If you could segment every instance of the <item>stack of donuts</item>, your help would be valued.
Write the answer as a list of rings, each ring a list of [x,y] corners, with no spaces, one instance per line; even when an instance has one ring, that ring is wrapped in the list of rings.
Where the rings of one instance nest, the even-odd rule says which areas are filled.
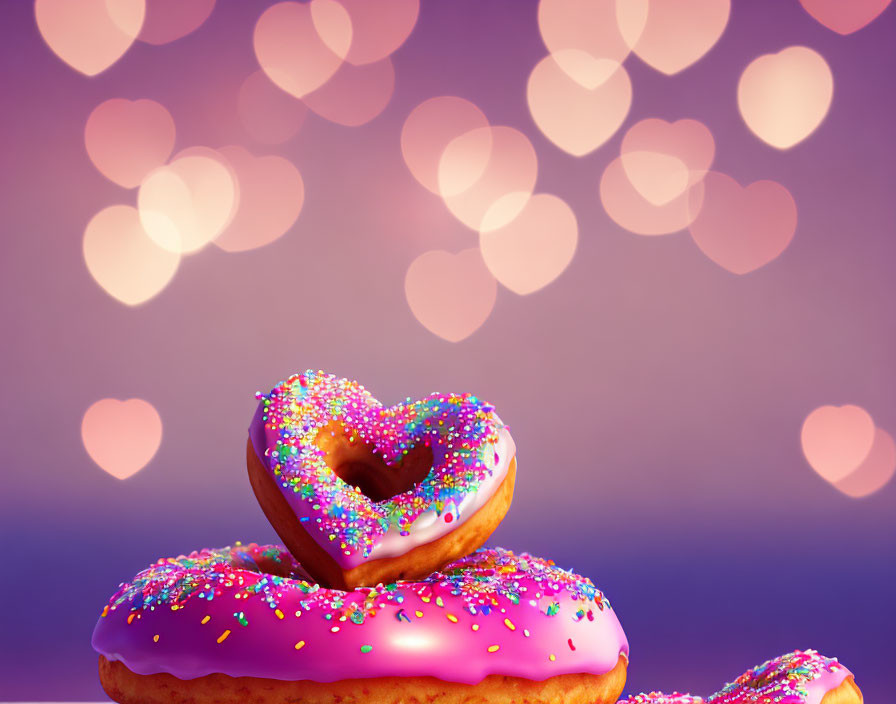
[[[610,602],[590,580],[528,554],[482,546],[509,510],[516,476],[515,444],[493,406],[470,394],[436,394],[386,408],[357,382],[307,370],[262,393],[248,432],[247,461],[249,480],[259,503],[284,545],[239,544],[160,560],[121,585],[101,612],[91,641],[99,654],[100,681],[111,698],[123,704],[224,704],[373,702],[387,704],[477,702],[613,704],[624,689],[629,652],[628,642]],[[808,650],[764,664],[706,700],[707,704],[750,702],[795,704],[859,704],[862,698],[848,669]],[[698,697],[652,693],[627,699],[630,704],[704,702]]]

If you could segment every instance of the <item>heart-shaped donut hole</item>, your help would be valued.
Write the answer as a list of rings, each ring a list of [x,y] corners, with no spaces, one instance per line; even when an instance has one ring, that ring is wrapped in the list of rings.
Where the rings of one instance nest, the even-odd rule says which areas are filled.
[[[331,427],[320,432],[316,444],[325,454],[325,462],[337,476],[375,502],[385,501],[413,489],[425,479],[433,467],[434,457],[431,447],[425,445],[417,445],[407,451],[400,461],[394,464],[388,464],[377,454],[374,446],[362,441],[356,433],[346,433]]]

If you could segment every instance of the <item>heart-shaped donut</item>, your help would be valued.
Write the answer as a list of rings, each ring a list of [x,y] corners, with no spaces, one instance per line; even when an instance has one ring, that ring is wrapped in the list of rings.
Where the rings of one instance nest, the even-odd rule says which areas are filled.
[[[344,589],[423,577],[480,547],[504,517],[511,503],[516,469],[514,441],[492,406],[470,394],[434,394],[386,408],[356,382],[320,372],[308,371],[291,376],[267,394],[257,394],[260,402],[249,430],[247,457],[250,482],[263,511],[292,554],[322,586]]]

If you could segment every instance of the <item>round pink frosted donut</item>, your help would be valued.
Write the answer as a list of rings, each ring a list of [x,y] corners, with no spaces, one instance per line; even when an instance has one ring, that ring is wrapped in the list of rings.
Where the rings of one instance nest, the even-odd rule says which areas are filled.
[[[218,703],[249,701],[239,688],[267,692],[267,700],[329,702],[365,691],[380,691],[378,696],[364,695],[371,701],[400,701],[425,685],[424,696],[464,695],[464,701],[500,701],[501,691],[512,698],[527,690],[535,701],[614,702],[624,685],[628,643],[611,605],[592,582],[539,558],[498,549],[483,549],[418,582],[401,582],[345,592],[323,588],[311,582],[285,548],[251,544],[160,560],[120,587],[100,616],[91,641],[101,656],[101,680],[108,693],[119,702],[155,702],[151,693],[162,687],[158,700],[205,701],[196,694],[213,683]]]

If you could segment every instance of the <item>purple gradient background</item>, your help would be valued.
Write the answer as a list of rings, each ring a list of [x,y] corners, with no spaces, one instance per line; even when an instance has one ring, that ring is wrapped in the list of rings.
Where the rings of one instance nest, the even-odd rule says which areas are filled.
[[[255,392],[306,366],[358,378],[385,402],[438,390],[472,391],[492,401],[514,430],[521,465],[515,503],[491,542],[540,554],[593,577],[613,601],[632,643],[629,691],[660,688],[708,693],[752,664],[798,646],[838,656],[854,670],[869,702],[889,702],[896,637],[896,481],[864,501],[845,498],[815,474],[800,454],[799,428],[807,413],[822,403],[858,403],[892,434],[896,429],[895,139],[896,9],[850,37],[821,27],[793,0],[734,0],[729,29],[707,57],[675,77],[665,77],[632,57],[627,63],[635,89],[627,126],[644,117],[702,119],[717,137],[716,168],[742,181],[777,179],[793,192],[801,216],[794,241],[778,260],[748,276],[733,276],[703,257],[685,233],[655,239],[630,235],[608,220],[596,189],[625,129],[588,157],[577,159],[558,151],[534,126],[524,101],[528,72],[546,52],[538,34],[534,0],[425,0],[416,30],[395,56],[396,91],[384,114],[362,128],[340,128],[310,114],[298,136],[278,150],[254,145],[237,122],[236,97],[242,79],[257,68],[250,41],[254,22],[268,2],[223,0],[197,32],[162,48],[136,43],[118,64],[92,80],[75,73],[50,52],[36,32],[31,2],[3,2],[0,31],[4,109],[0,114],[0,192],[4,466],[0,505],[4,553],[0,595],[0,699],[95,699],[102,696],[89,639],[97,613],[117,584],[158,557],[240,540],[276,540],[248,488],[242,453]],[[168,106],[178,126],[177,146],[243,144],[257,153],[282,153],[300,168],[307,188],[304,210],[292,232],[268,247],[235,256],[211,248],[184,261],[173,282],[155,299],[133,310],[114,301],[91,280],[80,251],[84,225],[99,209],[134,197],[105,180],[86,159],[82,128],[91,109],[108,97],[153,98]],[[416,323],[403,297],[407,264],[426,249],[474,247],[476,240],[406,170],[399,149],[399,128],[414,105],[441,94],[457,94],[479,104],[493,123],[519,127],[533,140],[540,162],[538,189],[567,199],[580,221],[577,257],[554,285],[525,298],[501,289],[495,310],[482,328],[460,344],[445,343]],[[785,153],[765,146],[748,131],[737,112],[735,92],[740,71],[755,57],[792,44],[810,45],[828,59],[835,77],[834,104],[825,122],[806,142]],[[91,402],[104,397],[144,397],[157,407],[164,423],[163,445],[147,469],[121,483],[94,466],[80,443],[80,419]]]

